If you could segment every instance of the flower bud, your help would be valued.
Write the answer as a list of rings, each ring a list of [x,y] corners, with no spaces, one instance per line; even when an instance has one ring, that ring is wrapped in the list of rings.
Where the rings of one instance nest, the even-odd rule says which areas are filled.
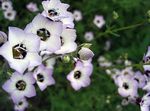
[[[118,19],[119,17],[118,13],[115,11],[113,11],[113,19]]]
[[[64,55],[62,59],[64,63],[69,63],[70,61],[70,57],[67,55],[65,55],[65,57]]]
[[[91,59],[94,55],[94,54],[89,48],[83,47],[82,47],[80,51],[77,53],[79,54],[79,58],[83,60],[87,60]]]

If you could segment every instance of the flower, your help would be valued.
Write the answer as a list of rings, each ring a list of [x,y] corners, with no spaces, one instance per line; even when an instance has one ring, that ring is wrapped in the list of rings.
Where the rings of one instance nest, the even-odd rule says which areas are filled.
[[[34,74],[34,78],[35,78],[38,85],[41,91],[45,90],[47,87],[48,86],[55,84],[55,81],[52,76],[53,70],[54,69],[44,67],[44,65],[40,65],[34,73],[33,76]]]
[[[89,48],[83,47],[79,50],[78,55],[79,53],[79,58],[82,60],[88,60],[93,58],[94,54]]]
[[[107,60],[104,56],[100,56],[98,59],[99,66],[104,67],[109,67],[113,64],[111,62]]]
[[[89,86],[91,81],[90,78],[91,75],[93,70],[93,67],[89,66],[86,66],[83,64],[84,63],[78,60],[75,65],[75,66],[74,70],[70,72],[67,76],[67,78],[71,83],[72,87],[76,90],[82,89],[81,88],[81,87],[85,87]]]
[[[94,39],[94,35],[93,32],[86,32],[84,36],[85,40],[89,42],[93,40]]]
[[[140,103],[140,105],[141,111],[149,111],[150,103],[150,93],[146,93],[148,94],[144,95]]]
[[[138,84],[136,80],[134,80],[132,75],[128,74],[120,74],[122,75],[117,78],[118,83],[117,81],[119,88],[118,89],[118,93],[123,97],[129,97],[127,96],[136,97],[138,96],[137,89],[138,91]]]
[[[78,10],[74,10],[73,14],[75,22],[76,20],[77,22],[82,20],[82,15],[81,11]]]
[[[105,45],[104,50],[107,51],[111,48],[111,41],[109,40],[108,39],[105,43]]]
[[[31,3],[27,4],[26,8],[30,11],[33,12],[37,12],[39,10],[36,3],[30,2]]]
[[[73,28],[74,26],[73,20],[73,16],[72,13],[71,13],[66,10],[70,7],[69,6],[68,4],[61,3],[60,0],[51,0],[49,1],[43,1],[42,3],[44,10],[42,14],[43,15],[46,17],[47,17],[55,21],[62,21],[65,27]]]
[[[16,15],[16,11],[14,10],[7,10],[5,11],[4,12],[4,17],[9,20],[11,21],[15,20]]]
[[[54,53],[59,54],[63,54],[70,53],[76,50],[77,46],[76,42],[75,44],[76,36],[76,30],[75,29],[71,29],[67,28],[68,29],[64,29],[61,35],[61,48]]]
[[[41,51],[45,50],[53,53],[54,52],[60,49],[61,45],[61,41],[60,36],[62,33],[62,23],[60,22],[55,22],[51,21],[43,16],[39,14],[33,19],[33,21],[31,23],[26,26],[25,31],[29,33],[32,33],[38,35],[38,36],[41,40],[40,45],[40,51]]]
[[[98,15],[96,15],[93,22],[98,28],[102,28],[105,23],[105,21],[103,17],[104,16]]]
[[[18,103],[25,97],[31,98],[32,97],[36,95],[36,92],[33,84],[35,83],[35,79],[33,78],[32,73],[28,73],[24,74],[24,75],[17,72],[14,72],[9,80],[6,81],[2,87],[4,90],[10,94],[12,99],[15,102],[13,103]]]
[[[21,100],[16,104],[15,105],[14,109],[16,110],[14,111],[24,111],[28,106],[29,105],[26,99],[24,98]]]
[[[13,9],[12,4],[12,2],[10,1],[3,1],[1,5],[2,5],[2,9],[6,11],[7,10],[12,10]]]
[[[139,71],[135,72],[134,78],[138,83],[139,88],[143,88],[146,84],[146,79],[144,75],[141,75],[143,74]]]
[[[6,42],[7,42],[7,36],[4,32],[0,31],[0,44],[2,44]]]
[[[9,27],[9,32],[8,41],[0,47],[0,55],[2,55],[8,62],[11,68],[14,69],[20,73],[23,73],[27,68],[36,66],[41,64],[42,61],[40,56],[38,54],[40,44],[40,40],[39,39],[36,35],[32,34],[25,33],[24,31],[18,28],[13,27]]]

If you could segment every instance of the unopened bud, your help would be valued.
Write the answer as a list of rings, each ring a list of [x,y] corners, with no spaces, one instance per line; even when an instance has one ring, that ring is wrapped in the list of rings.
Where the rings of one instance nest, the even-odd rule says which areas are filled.
[[[4,32],[0,31],[0,44],[5,43],[7,40],[7,36]]]
[[[64,55],[66,56],[63,56],[63,62],[68,63],[70,62],[70,57],[68,55]]]

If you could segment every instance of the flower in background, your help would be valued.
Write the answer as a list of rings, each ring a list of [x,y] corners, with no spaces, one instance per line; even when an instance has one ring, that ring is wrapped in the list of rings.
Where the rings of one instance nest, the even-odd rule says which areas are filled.
[[[75,22],[76,20],[77,22],[82,20],[82,15],[81,11],[78,10],[74,10],[73,14]]]
[[[94,39],[94,35],[93,32],[86,32],[84,36],[85,40],[89,42],[93,40]]]
[[[102,18],[104,17],[100,15],[96,15],[93,21],[93,22],[98,28],[102,28],[104,26],[105,22],[104,18]]]
[[[134,78],[138,83],[139,88],[143,88],[146,84],[146,79],[144,75],[139,71],[135,72]]]
[[[54,70],[50,68],[46,68],[44,65],[40,65],[34,73],[33,75],[36,80],[37,83],[41,91],[45,90],[47,87],[48,86],[55,84],[55,81],[52,76],[53,71]]]
[[[63,54],[70,53],[76,50],[77,49],[77,45],[75,41],[76,39],[77,34],[76,36],[76,30],[74,29],[66,28],[68,29],[63,29],[63,31],[61,35],[61,48],[54,53],[59,54]]]
[[[109,40],[108,39],[105,43],[105,45],[104,50],[107,51],[111,48],[111,41]]]
[[[72,87],[76,90],[78,90],[82,88],[80,87],[85,87],[89,86],[91,81],[90,78],[91,75],[93,70],[93,67],[87,66],[84,65],[84,63],[78,60],[75,65],[75,66],[74,70],[69,73],[67,77],[67,78],[71,83]],[[89,64],[91,64],[90,62]]]
[[[123,97],[129,97],[127,96],[134,97],[138,97],[138,91],[137,93],[138,88],[138,84],[136,80],[134,80],[132,75],[125,73],[127,74],[122,74],[122,75],[118,77],[117,81],[119,82],[117,82],[118,84],[119,89],[118,87],[118,93]]]
[[[98,59],[99,66],[104,67],[108,67],[112,66],[112,63],[105,58],[104,56],[100,56]]]
[[[2,87],[4,90],[10,94],[13,101],[13,102],[17,104],[18,103],[25,97],[32,98],[30,97],[36,96],[36,92],[33,84],[35,83],[35,79],[33,77],[32,73],[28,73],[24,74],[24,75],[17,72],[14,72],[9,80],[6,81]]]
[[[67,10],[69,7],[69,5],[67,4],[61,3],[60,0],[52,0],[48,1],[43,1],[42,3],[44,10],[42,14],[43,15],[46,17],[47,17],[55,21],[62,21],[64,26],[65,27],[74,28],[73,18],[73,14],[67,11]]]
[[[2,13],[4,13],[4,17],[9,20],[11,21],[15,20],[16,15],[16,11],[14,10],[7,10]]]
[[[26,33],[22,30],[18,28],[12,27],[10,27],[9,30],[9,35],[8,40],[5,44],[0,47],[0,55],[2,55],[8,62],[11,68],[14,69],[19,72],[22,73],[29,67],[33,67],[38,65],[42,63],[41,58],[38,54],[40,44],[40,40],[39,40],[38,36],[34,35],[35,34],[30,34]]]
[[[39,10],[36,3],[30,2],[31,3],[27,4],[26,8],[30,11],[33,12],[37,12]]]
[[[17,111],[24,111],[28,106],[29,105],[26,99],[24,97],[23,99],[16,104],[15,103],[14,110]]]
[[[1,5],[2,6],[2,10],[13,10],[12,3],[11,1],[3,1]]]
[[[39,38],[41,39],[40,44],[40,51],[41,51],[45,50],[50,52],[53,53],[58,50],[60,49],[61,45],[61,39],[60,37],[62,33],[63,27],[62,28],[62,23],[60,22],[55,22],[51,21],[45,17],[39,14],[33,19],[33,21],[31,23],[26,26],[25,30],[26,32],[31,33],[38,35]]]
[[[7,42],[7,36],[4,32],[0,31],[0,45],[6,42]]]

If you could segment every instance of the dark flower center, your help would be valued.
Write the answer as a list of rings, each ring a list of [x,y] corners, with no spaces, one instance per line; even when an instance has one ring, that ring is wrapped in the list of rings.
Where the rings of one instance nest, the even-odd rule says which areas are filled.
[[[48,15],[51,17],[57,16],[59,14],[53,9],[49,10],[48,11]]]
[[[46,41],[50,36],[50,33],[47,29],[43,28],[41,30],[40,28],[37,32],[38,37],[39,36],[42,41]]]
[[[60,37],[61,41],[61,46],[65,45],[64,44],[64,42],[63,37]]]
[[[14,59],[24,59],[25,58],[27,54],[27,50],[25,46],[23,45],[25,44],[18,44],[16,45],[12,48],[13,56]]]
[[[18,103],[19,106],[23,105],[23,102],[22,101]]]
[[[74,71],[74,78],[77,79],[81,78],[81,72],[80,71],[76,71],[75,73]]]
[[[24,91],[26,88],[26,82],[22,80],[19,80],[16,84],[16,88],[20,91]]]
[[[123,86],[126,90],[129,89],[129,85],[127,83],[123,83]]]
[[[145,63],[150,63],[150,56],[146,57],[143,59],[144,64]]]
[[[43,82],[44,80],[44,76],[42,74],[38,74],[37,76],[37,80],[40,82]]]

